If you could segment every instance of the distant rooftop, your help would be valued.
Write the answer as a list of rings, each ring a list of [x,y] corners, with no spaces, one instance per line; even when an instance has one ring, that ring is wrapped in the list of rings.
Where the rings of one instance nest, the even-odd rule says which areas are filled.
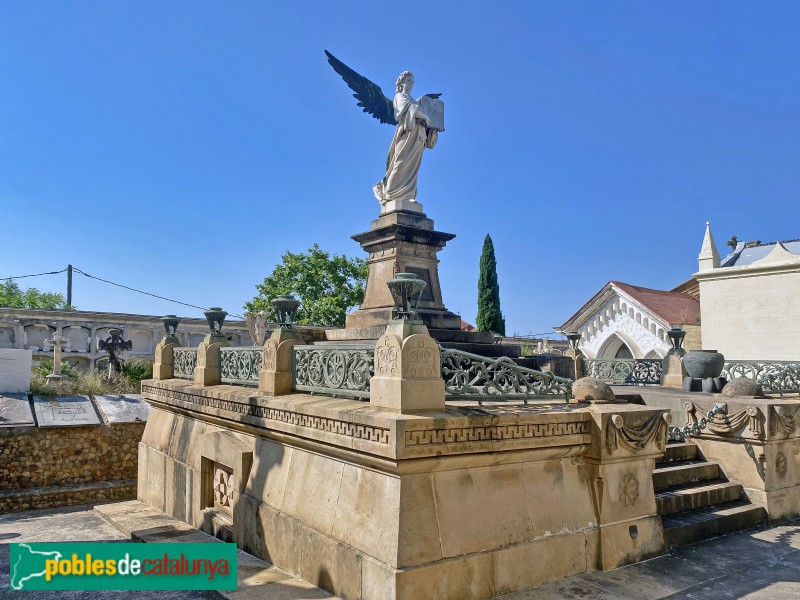
[[[720,267],[744,266],[749,265],[767,256],[775,247],[778,242],[762,243],[759,241],[739,241],[733,238],[736,244],[735,250],[720,261]],[[788,251],[794,254],[800,255],[800,239],[780,242]]]

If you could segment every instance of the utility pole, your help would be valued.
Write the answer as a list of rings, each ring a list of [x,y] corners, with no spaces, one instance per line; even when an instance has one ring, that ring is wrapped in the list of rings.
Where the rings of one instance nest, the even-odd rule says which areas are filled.
[[[72,306],[72,289],[73,271],[73,267],[70,263],[67,268],[67,302],[66,300],[68,306]]]

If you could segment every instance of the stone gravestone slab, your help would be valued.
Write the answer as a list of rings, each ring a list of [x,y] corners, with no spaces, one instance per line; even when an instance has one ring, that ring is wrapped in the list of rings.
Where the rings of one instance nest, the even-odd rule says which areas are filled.
[[[30,387],[30,382],[32,362],[32,350],[0,348],[0,393],[24,393],[29,391]]]
[[[0,428],[7,427],[29,427],[35,425],[27,394],[7,394],[0,395]]]
[[[79,426],[86,425],[99,425],[100,421],[91,400],[86,396],[68,396],[53,398],[45,398],[34,396],[34,408],[39,427]]]
[[[95,400],[99,410],[104,420],[109,424],[142,422],[146,422],[151,409],[150,405],[145,402],[140,395],[133,394],[120,395],[122,396],[110,395],[96,395]]]

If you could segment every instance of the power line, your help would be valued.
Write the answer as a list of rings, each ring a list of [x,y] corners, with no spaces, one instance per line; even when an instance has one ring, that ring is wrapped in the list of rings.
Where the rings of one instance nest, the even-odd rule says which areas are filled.
[[[18,276],[9,276],[2,279],[9,280],[18,279],[48,275],[53,275],[62,273],[68,270],[65,268],[59,271],[46,272],[35,274],[26,275]]]

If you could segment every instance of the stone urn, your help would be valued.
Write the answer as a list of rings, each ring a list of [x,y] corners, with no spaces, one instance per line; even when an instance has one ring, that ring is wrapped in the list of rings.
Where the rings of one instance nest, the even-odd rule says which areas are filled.
[[[724,356],[715,350],[691,350],[686,353],[683,358],[683,364],[689,377],[699,379],[719,378],[724,366]]]

